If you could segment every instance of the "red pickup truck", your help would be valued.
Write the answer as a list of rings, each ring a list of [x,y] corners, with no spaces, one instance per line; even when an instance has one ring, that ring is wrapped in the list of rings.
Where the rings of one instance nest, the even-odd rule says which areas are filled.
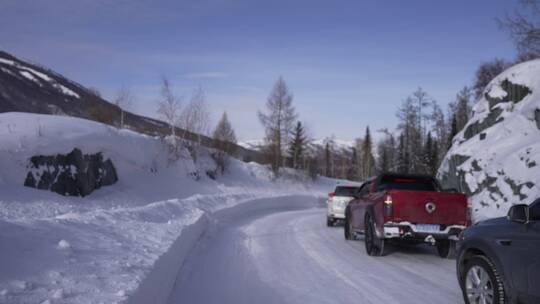
[[[447,258],[455,255],[455,245],[459,235],[470,223],[470,212],[467,197],[463,194],[452,191],[443,191],[434,177],[421,175],[382,174],[367,181],[361,186],[355,197],[347,206],[345,213],[345,238],[349,240],[357,239],[358,234],[364,234],[365,246],[367,254],[373,256],[382,256],[385,252],[385,244],[392,241],[417,243],[426,242],[437,246],[438,252],[441,257]]]

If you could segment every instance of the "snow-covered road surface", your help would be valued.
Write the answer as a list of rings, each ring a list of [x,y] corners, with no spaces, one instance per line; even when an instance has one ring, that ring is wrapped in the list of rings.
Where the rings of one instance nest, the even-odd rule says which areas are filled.
[[[310,208],[299,210],[295,204],[287,205],[282,202],[272,208],[253,210],[219,217],[211,230],[207,232],[185,262],[177,278],[175,287],[169,298],[170,304],[193,303],[384,303],[438,303],[463,303],[455,274],[455,261],[440,259],[429,246],[399,247],[392,249],[389,255],[381,258],[370,257],[365,254],[363,241],[344,241],[342,227],[326,228],[325,223],[325,210],[321,208]]]

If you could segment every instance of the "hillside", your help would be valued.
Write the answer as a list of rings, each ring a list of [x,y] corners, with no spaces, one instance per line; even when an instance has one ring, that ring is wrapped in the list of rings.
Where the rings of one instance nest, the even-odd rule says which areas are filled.
[[[161,139],[79,118],[21,113],[2,113],[0,119],[0,259],[0,303],[123,303],[136,300],[140,296],[149,297],[147,293],[138,294],[137,290],[142,286],[155,292],[174,279],[175,272],[182,262],[182,254],[192,246],[211,223],[213,214],[224,209],[264,206],[266,200],[278,197],[291,197],[301,195],[316,203],[318,198],[334,186],[336,181],[322,178],[315,183],[308,179],[299,178],[294,171],[286,170],[282,178],[274,181],[270,172],[265,166],[233,160],[227,173],[214,180],[203,173],[216,166],[206,150],[194,163],[186,150],[178,161],[170,162],[167,147]],[[116,168],[119,180],[116,184],[99,189],[87,197],[62,196],[52,192],[23,187],[30,156],[70,152],[75,146],[85,153],[102,152],[105,159],[110,159]],[[175,260],[163,269],[160,263],[170,251]],[[157,270],[159,278],[153,277]]]
[[[120,109],[111,103],[96,95],[92,91],[77,83],[68,79],[57,73],[42,66],[25,61],[0,50],[0,113],[7,112],[22,112],[70,116],[88,119],[114,126],[120,126]],[[161,121],[127,112],[125,112],[125,124],[126,128],[145,134],[154,136],[167,134],[171,131],[168,126]],[[258,152],[236,145],[236,157],[242,160],[263,162],[264,158]],[[190,141],[200,138],[195,134],[178,129],[176,134],[180,134]],[[211,139],[205,136],[200,136],[201,143],[205,146],[212,147],[213,143]]]
[[[448,188],[455,188],[471,196],[473,204],[473,217],[475,221],[505,215],[510,206],[521,203],[530,203],[540,196],[540,187],[536,184],[540,177],[540,60],[534,60],[513,66],[492,80],[484,92],[484,97],[473,107],[473,116],[461,132],[453,139],[453,143],[440,168],[438,174],[444,186]]]

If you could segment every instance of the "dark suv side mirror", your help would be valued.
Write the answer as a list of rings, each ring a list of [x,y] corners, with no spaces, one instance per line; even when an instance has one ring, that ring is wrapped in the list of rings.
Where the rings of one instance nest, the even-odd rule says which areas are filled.
[[[519,204],[511,207],[508,213],[507,218],[511,221],[524,224],[529,222],[529,206],[525,204]]]

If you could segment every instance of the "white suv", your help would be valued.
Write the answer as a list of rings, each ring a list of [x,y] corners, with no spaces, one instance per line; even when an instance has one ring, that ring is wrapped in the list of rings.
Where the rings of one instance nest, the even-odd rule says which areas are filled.
[[[345,220],[345,210],[349,202],[354,198],[354,194],[359,190],[360,186],[348,186],[340,185],[335,188],[334,192],[328,193],[327,206],[327,226],[333,226],[337,220]]]

